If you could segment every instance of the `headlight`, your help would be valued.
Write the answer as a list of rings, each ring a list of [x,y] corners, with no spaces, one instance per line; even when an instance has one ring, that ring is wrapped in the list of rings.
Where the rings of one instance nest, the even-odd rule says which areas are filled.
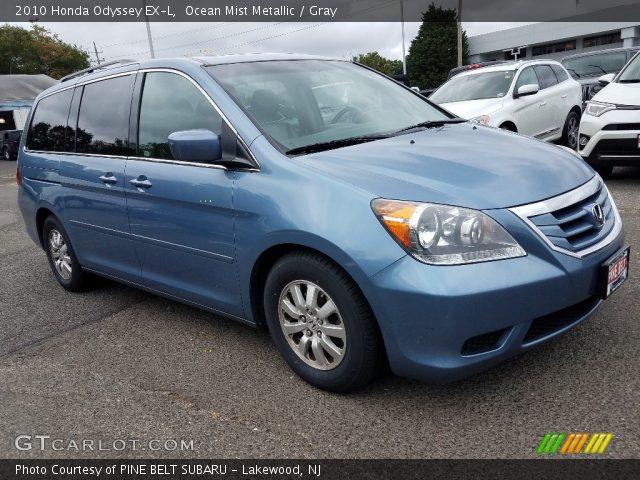
[[[469,120],[470,122],[486,126],[489,125],[490,120],[490,116],[488,115],[479,115],[481,116],[474,117]]]
[[[616,109],[616,105],[612,104],[596,102],[591,101],[587,103],[585,113],[593,116],[598,117],[607,112]]]
[[[502,226],[485,214],[479,211],[465,208],[436,204],[379,199],[374,199],[371,204],[373,211],[392,236],[415,258],[425,263],[436,265],[457,265],[520,257],[526,255],[525,251]]]

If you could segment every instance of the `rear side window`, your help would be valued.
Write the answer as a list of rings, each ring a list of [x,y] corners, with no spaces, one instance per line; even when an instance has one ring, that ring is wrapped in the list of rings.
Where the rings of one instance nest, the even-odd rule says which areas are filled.
[[[168,136],[173,132],[197,129],[206,129],[220,135],[222,126],[222,119],[210,102],[190,81],[180,75],[166,72],[146,73],[140,107],[139,128],[139,156],[150,158],[173,159],[168,142]]]
[[[559,83],[563,82],[569,78],[568,74],[566,72],[562,67],[558,65],[552,64],[551,67],[556,75],[557,78]]]
[[[554,72],[549,65],[536,65],[532,68],[534,68],[537,75],[540,81],[540,88],[543,89],[548,88],[557,84],[558,80]]]
[[[125,156],[129,154],[128,140],[129,118],[134,79],[134,75],[128,75],[86,84],[82,96],[76,133],[76,151],[80,153]]]
[[[38,102],[28,133],[27,142],[27,148],[31,150],[60,152],[68,150],[66,139],[72,139],[72,130],[68,128],[67,122],[73,90],[69,89],[49,96],[44,98]]]

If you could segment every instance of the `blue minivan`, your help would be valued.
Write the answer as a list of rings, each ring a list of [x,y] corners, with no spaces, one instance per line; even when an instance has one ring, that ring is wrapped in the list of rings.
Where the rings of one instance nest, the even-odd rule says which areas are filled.
[[[364,385],[388,366],[398,375],[439,382],[459,379],[560,335],[585,320],[627,278],[629,251],[623,244],[623,226],[616,206],[601,178],[573,152],[540,141],[463,121],[382,74],[351,62],[300,55],[235,55],[223,57],[117,62],[69,76],[37,97],[21,142],[18,163],[19,204],[29,234],[46,253],[56,280],[70,292],[87,288],[93,275],[103,276],[255,326],[266,325],[285,361],[303,379],[323,389],[345,392]]]

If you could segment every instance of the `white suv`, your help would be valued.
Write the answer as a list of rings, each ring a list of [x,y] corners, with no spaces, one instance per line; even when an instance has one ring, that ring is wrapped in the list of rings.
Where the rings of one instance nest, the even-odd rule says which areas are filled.
[[[615,165],[640,165],[640,53],[637,53],[617,75],[612,74],[603,75],[599,80],[602,84],[609,84],[597,93],[588,103],[580,125],[579,152],[585,160],[591,164],[604,176],[610,176]]]
[[[548,60],[521,61],[480,68],[457,75],[445,83],[431,95],[429,99],[460,117],[470,119],[482,124],[506,129],[547,141],[554,141],[562,138],[567,146],[577,150],[579,124],[581,112],[582,94],[580,84],[571,77],[560,63]]]

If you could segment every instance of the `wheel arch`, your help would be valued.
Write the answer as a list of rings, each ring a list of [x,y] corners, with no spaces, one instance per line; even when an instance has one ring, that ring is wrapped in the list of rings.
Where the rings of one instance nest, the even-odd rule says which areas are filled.
[[[509,120],[502,122],[499,127],[499,128],[508,130],[509,131],[516,132],[517,134],[518,130],[517,127],[513,121]]]
[[[55,213],[48,207],[43,206],[39,207],[36,213],[36,225],[37,233],[40,245],[43,249],[45,248],[44,244],[43,233],[44,224],[46,219],[50,216],[54,216],[56,219]]]

